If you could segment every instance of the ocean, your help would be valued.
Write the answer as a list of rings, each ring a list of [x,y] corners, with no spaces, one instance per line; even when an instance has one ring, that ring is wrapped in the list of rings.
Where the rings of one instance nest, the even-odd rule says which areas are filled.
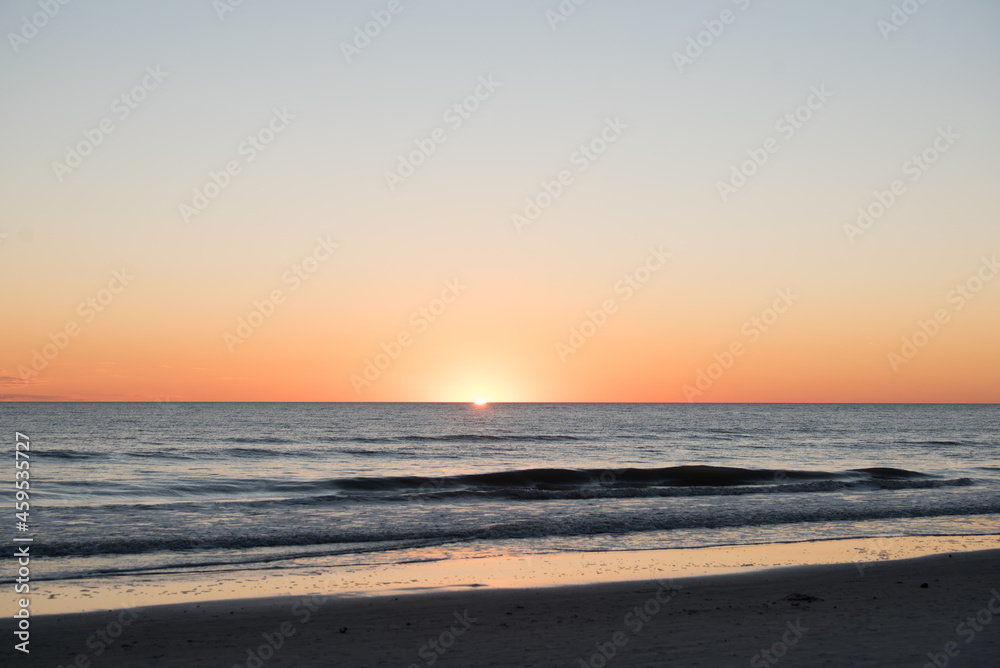
[[[985,534],[1000,531],[1000,407],[989,405],[538,404],[291,404],[158,402],[154,403],[0,403],[0,415],[13,443],[15,430],[30,436],[31,514],[35,579],[76,581],[110,576],[342,566],[603,550],[642,550],[883,536]],[[10,544],[15,525],[0,522],[0,536]],[[14,480],[13,452],[4,476]]]

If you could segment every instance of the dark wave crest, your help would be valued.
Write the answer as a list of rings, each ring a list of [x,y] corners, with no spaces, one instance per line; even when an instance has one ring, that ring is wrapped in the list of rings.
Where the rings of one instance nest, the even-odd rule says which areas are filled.
[[[87,495],[113,497],[120,503],[131,493],[159,499],[169,503],[199,502],[203,500],[242,499],[241,503],[315,505],[351,502],[402,502],[448,500],[524,500],[701,496],[727,496],[744,494],[829,492],[844,489],[871,490],[964,486],[974,484],[970,478],[944,479],[915,471],[893,468],[871,468],[836,472],[745,468],[695,465],[659,468],[587,469],[540,468],[435,477],[421,476],[384,476],[312,479],[251,478],[177,479],[157,485],[138,487],[86,482]]]
[[[528,469],[433,478],[418,476],[394,477],[361,477],[336,480],[336,486],[345,491],[374,491],[467,490],[494,491],[498,489],[566,490],[578,488],[709,487],[779,485],[794,482],[859,482],[881,480],[908,480],[934,477],[920,472],[889,468],[874,468],[835,472],[739,468],[702,465],[647,469],[630,468],[618,469]]]

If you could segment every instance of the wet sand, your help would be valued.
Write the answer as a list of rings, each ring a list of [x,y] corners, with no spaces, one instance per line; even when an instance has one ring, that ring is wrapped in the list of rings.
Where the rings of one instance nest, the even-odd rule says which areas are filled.
[[[132,575],[39,583],[39,595],[32,599],[33,614],[77,612],[180,603],[196,604],[219,600],[284,596],[291,594],[392,595],[477,587],[502,588],[546,587],[661,578],[724,574],[785,566],[854,562],[861,573],[869,568],[868,563],[953,552],[1000,548],[1000,535],[895,537],[698,548],[633,551],[613,551],[462,558],[461,549],[448,549],[448,558],[429,560],[426,552],[412,554],[414,560],[406,563],[333,566],[322,559],[297,561],[296,568],[203,570],[165,575]]]
[[[456,587],[422,593],[353,596],[286,590],[286,596],[153,606],[132,609],[33,617],[30,659],[16,665],[79,666],[384,666],[748,666],[1000,666],[1000,550],[942,553],[903,560],[867,560],[684,577],[677,567],[639,581],[553,587]],[[9,642],[2,654],[12,654]]]

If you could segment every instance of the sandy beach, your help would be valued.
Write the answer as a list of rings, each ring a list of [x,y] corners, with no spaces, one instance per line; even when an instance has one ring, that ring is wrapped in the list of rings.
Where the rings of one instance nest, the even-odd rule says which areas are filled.
[[[405,595],[354,596],[313,594],[154,606],[86,613],[45,615],[33,618],[30,665],[95,666],[523,666],[823,666],[993,666],[1000,652],[1000,549],[938,554],[908,559],[771,568],[749,572],[559,587],[500,588],[474,587]]]

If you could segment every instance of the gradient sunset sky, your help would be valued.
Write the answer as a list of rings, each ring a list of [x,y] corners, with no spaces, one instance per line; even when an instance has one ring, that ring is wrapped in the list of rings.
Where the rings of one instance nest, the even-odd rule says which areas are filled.
[[[941,2],[839,1],[586,2],[564,18],[558,1],[381,0],[360,2],[183,0],[156,4],[106,0],[71,3],[44,17],[37,1],[11,0],[1,8],[0,272],[4,286],[0,397],[10,400],[337,401],[577,401],[1000,402],[1000,283],[995,262],[1000,250],[1000,85],[1000,4],[987,0]],[[387,178],[419,145],[435,147],[411,175]],[[225,185],[194,214],[213,172]],[[858,228],[859,208],[884,213]]]

